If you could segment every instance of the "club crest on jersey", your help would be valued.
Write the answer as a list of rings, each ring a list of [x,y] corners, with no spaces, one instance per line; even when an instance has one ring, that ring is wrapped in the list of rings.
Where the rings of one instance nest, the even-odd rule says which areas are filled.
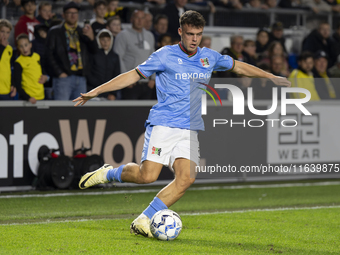
[[[157,148],[153,146],[152,149],[152,154],[156,154],[156,155],[160,156],[161,150],[161,148]]]
[[[183,62],[179,57],[178,60],[178,64],[183,64]]]
[[[200,58],[200,63],[201,61],[202,66],[206,68],[210,66],[208,58]]]

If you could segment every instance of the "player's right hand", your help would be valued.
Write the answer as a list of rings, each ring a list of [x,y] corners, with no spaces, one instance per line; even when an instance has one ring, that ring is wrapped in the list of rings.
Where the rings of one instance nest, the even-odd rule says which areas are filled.
[[[73,106],[78,106],[78,105],[82,106],[83,105],[89,100],[97,96],[97,93],[93,91],[89,91],[88,93],[81,93],[81,96],[72,101],[77,103]]]

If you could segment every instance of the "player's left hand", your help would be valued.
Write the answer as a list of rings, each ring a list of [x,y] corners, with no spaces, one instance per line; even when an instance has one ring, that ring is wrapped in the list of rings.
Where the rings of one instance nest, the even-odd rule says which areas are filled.
[[[275,84],[279,86],[282,86],[291,87],[291,82],[286,78],[284,77],[276,76],[272,78],[269,79]]]
[[[73,106],[79,106],[80,104],[80,106],[84,105],[87,101],[97,96],[97,93],[93,91],[90,91],[86,93],[81,93],[81,96],[72,101],[77,103]]]

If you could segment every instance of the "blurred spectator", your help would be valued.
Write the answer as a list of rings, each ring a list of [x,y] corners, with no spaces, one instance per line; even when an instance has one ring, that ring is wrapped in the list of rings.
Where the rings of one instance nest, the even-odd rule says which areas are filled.
[[[328,61],[328,57],[326,53],[323,51],[318,51],[314,56],[314,64],[313,73],[315,84],[316,89],[321,100],[322,99],[336,99],[336,94],[328,73],[327,70]]]
[[[269,34],[269,42],[267,43],[271,44],[274,41],[279,41],[281,44],[285,52],[287,53],[287,50],[285,44],[286,39],[285,38],[283,34],[284,32],[283,33],[284,26],[283,28],[283,23],[279,21],[276,21],[271,27],[271,31]]]
[[[303,7],[301,4],[301,0],[280,0],[278,4],[279,7],[283,8],[287,8],[302,9],[306,9],[306,7]]]
[[[31,42],[34,38],[34,26],[40,23],[35,17],[36,5],[35,0],[22,0],[21,3],[22,7],[24,11],[24,15],[21,16],[15,26],[14,36],[16,40],[18,35],[23,33],[28,35]]]
[[[121,6],[119,6],[119,0],[108,0],[107,11],[106,16],[105,14],[105,19],[107,19],[114,16],[119,16],[122,22],[125,23],[127,22],[127,9]]]
[[[260,0],[249,0],[244,6],[244,7],[254,9],[267,9],[268,7],[264,4],[262,4]]]
[[[50,26],[53,15],[52,12],[52,4],[48,2],[40,2],[39,5],[38,9],[38,13],[39,15],[35,18],[42,24],[43,24],[48,27]]]
[[[326,1],[322,0],[301,0],[302,2],[302,6],[310,8],[314,13],[324,12],[328,12],[329,13],[333,11],[336,12],[340,12],[340,6],[338,5],[330,6]]]
[[[250,87],[254,88],[253,89],[253,99],[258,100],[272,100],[273,96],[273,88],[276,87],[278,92],[278,98],[280,98],[281,92],[280,87],[276,86],[272,81],[266,78],[253,78],[252,80],[251,78],[251,83]],[[257,66],[261,69],[267,72],[271,72],[268,64],[264,63],[261,63]]]
[[[44,73],[40,64],[40,57],[38,53],[31,52],[32,45],[29,40],[28,35],[24,34],[20,34],[17,38],[17,45],[20,55],[16,60],[14,66],[14,83],[19,93],[19,98],[30,102],[33,104],[35,104],[37,100],[44,100],[44,88],[43,84],[47,81],[48,77]]]
[[[324,51],[329,57],[330,55],[330,60],[329,67],[333,65],[336,56],[331,55],[333,54],[332,50],[334,46],[333,47],[333,42],[331,37],[330,36],[330,25],[326,22],[322,22],[318,27],[317,29],[312,30],[308,36],[304,39],[302,45],[302,49],[303,51],[316,52],[320,50]]]
[[[107,2],[104,0],[99,0],[95,2],[93,7],[95,14],[95,19],[91,24],[91,26],[95,37],[98,33],[98,32],[105,28],[106,28],[106,23],[105,16],[107,12]]]
[[[307,52],[304,52],[299,56],[298,61],[298,65],[299,65],[298,69],[294,69],[291,73],[289,77],[290,82],[291,80],[292,87],[298,87],[303,88],[309,90],[311,94],[311,99],[309,100],[313,101],[320,100],[320,98],[317,92],[315,87],[314,80],[312,72],[313,66],[313,57],[311,53]],[[301,93],[291,93],[291,98],[305,98],[305,94]]]
[[[144,28],[149,31],[152,29],[153,17],[153,15],[152,14],[147,12],[146,14],[145,12],[145,23]]]
[[[121,26],[121,21],[119,16],[114,16],[112,17],[111,17],[107,20],[106,27],[111,33],[113,37],[113,44],[115,41],[115,39],[118,33],[120,33],[122,29]]]
[[[46,52],[49,65],[53,73],[53,84],[54,96],[56,100],[69,100],[78,97],[80,93],[86,92],[86,81],[85,74],[90,73],[89,58],[89,51],[94,53],[98,47],[94,38],[93,31],[90,25],[88,23],[82,30],[78,25],[78,17],[79,5],[74,2],[68,2],[63,8],[65,22],[59,25],[54,27],[49,31],[47,39],[47,52]]]
[[[184,7],[187,3],[187,0],[175,0],[174,3],[170,3],[166,5],[162,12],[164,14],[168,17],[168,28],[167,32],[171,34],[173,38],[179,38],[178,29],[180,25],[179,24],[179,17],[188,9]]]
[[[153,29],[150,31],[152,32],[154,36],[155,42],[158,42],[159,40],[159,36],[166,33],[168,29],[168,18],[166,15],[162,14],[158,14],[155,18],[154,24],[153,25]]]
[[[131,18],[132,28],[124,30],[117,35],[115,44],[114,45],[114,51],[120,56],[121,72],[123,73],[135,68],[138,65],[144,62],[154,52],[154,48],[155,42],[152,33],[144,29],[145,15],[144,11],[140,10],[133,11],[133,13]],[[123,89],[122,92],[122,99],[151,99],[152,95],[152,91],[155,85],[154,76],[150,79],[142,79],[135,84]]]
[[[329,70],[330,77],[335,78],[340,78],[340,55],[338,55],[336,63],[335,62],[334,66],[332,66]]]
[[[238,0],[217,0],[216,2],[215,0],[215,5],[218,6],[219,6],[230,9],[242,9],[243,7],[242,3]]]
[[[166,33],[159,36],[159,41],[157,43],[157,49],[158,49],[165,46],[170,45],[172,45],[172,38],[170,34]]]
[[[271,57],[270,66],[270,72],[276,76],[287,77],[286,73],[283,72],[284,68],[284,64],[286,60],[283,56],[277,55],[275,55]]]
[[[199,46],[201,48],[205,47],[207,48],[211,48],[211,46],[212,38],[209,36],[202,36],[202,38],[201,42]]]
[[[264,9],[268,9],[275,8],[277,5],[277,1],[275,0],[265,0]]]
[[[269,33],[267,29],[266,28],[262,28],[257,32],[256,43],[256,53],[260,54],[264,52],[268,48],[269,44]]]
[[[8,20],[0,19],[0,74],[1,72],[0,79],[0,100],[8,100],[16,95],[16,87],[12,86],[11,77],[11,59],[13,55],[13,50],[8,41],[12,28],[11,24]]]
[[[99,51],[94,54],[90,54],[91,71],[87,78],[87,90],[89,91],[98,86],[112,79],[120,74],[120,67],[119,56],[113,52],[112,48],[113,44],[113,37],[110,31],[106,29],[102,29],[96,37],[97,42],[99,47]],[[115,90],[114,92],[106,93],[99,96],[111,100],[115,100],[117,93]]]
[[[46,45],[47,39],[46,41],[48,31],[48,27],[44,24],[39,24],[34,27],[34,34],[35,38],[32,42],[32,51],[38,54],[39,54],[40,58],[41,65],[45,71],[47,70],[46,65],[47,65],[46,56]]]
[[[287,59],[287,56],[280,42],[278,41],[273,41],[269,46],[267,51],[264,52],[261,59],[261,62],[268,63],[266,64],[270,65],[271,60],[274,56],[278,56],[283,58],[284,60],[283,67],[281,71],[281,74],[282,72],[283,76],[288,77],[289,75],[289,67]]]
[[[210,13],[214,13],[216,12],[216,8],[213,2],[212,1],[202,0],[189,0],[190,4],[193,4],[199,6],[208,6],[209,8]]]
[[[249,64],[256,66],[257,59],[256,50],[256,46],[254,41],[252,40],[245,40],[242,54],[244,58],[244,61]]]
[[[335,57],[337,57],[340,53],[340,22],[339,22],[336,27],[336,29],[332,37],[333,41],[332,54],[334,56],[333,58],[334,62],[336,60]]]

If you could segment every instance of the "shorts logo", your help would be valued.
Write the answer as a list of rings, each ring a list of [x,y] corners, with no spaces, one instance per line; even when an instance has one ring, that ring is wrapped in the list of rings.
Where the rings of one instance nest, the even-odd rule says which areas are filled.
[[[161,150],[161,148],[157,148],[153,146],[152,149],[152,154],[156,154],[156,155],[160,156]]]
[[[210,66],[208,58],[203,58],[205,59],[201,58],[200,57],[200,61],[202,65],[202,66],[206,68]]]

